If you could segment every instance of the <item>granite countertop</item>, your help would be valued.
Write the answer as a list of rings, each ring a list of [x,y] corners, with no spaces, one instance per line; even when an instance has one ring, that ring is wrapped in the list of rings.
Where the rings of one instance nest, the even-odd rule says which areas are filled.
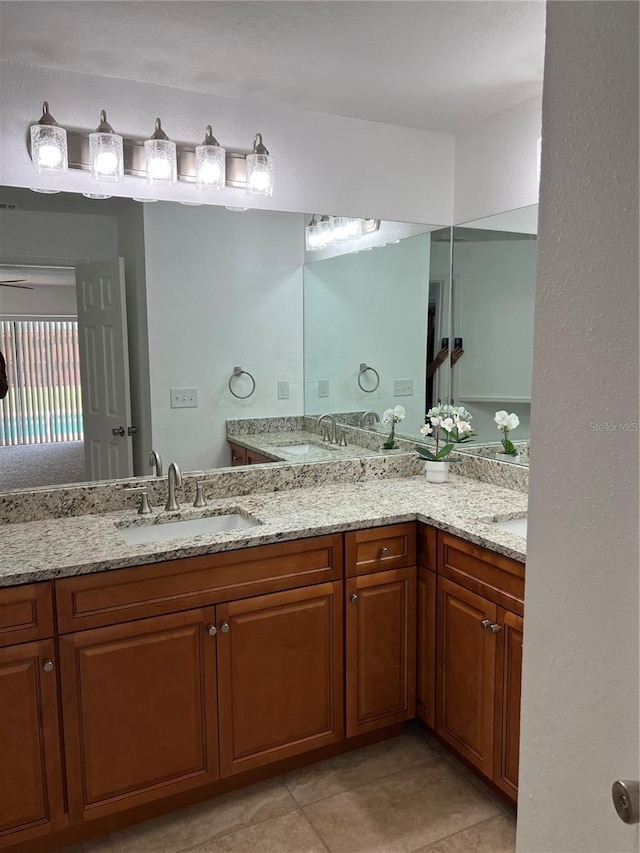
[[[352,443],[344,447],[324,441],[317,433],[306,430],[289,430],[278,432],[261,432],[245,434],[234,434],[228,436],[228,441],[271,458],[275,461],[282,461],[291,463],[300,462],[319,462],[358,457],[370,457],[376,453],[372,450]],[[302,447],[307,446],[306,452],[301,453],[287,448]],[[384,437],[380,437],[380,443],[384,442]]]
[[[345,484],[335,484],[285,491],[221,498],[210,501],[206,509],[197,510],[187,506],[177,514],[168,514],[156,506],[152,516],[142,517],[131,511],[0,525],[0,586],[8,586],[217,552],[343,531],[417,520],[428,523],[524,563],[526,550],[526,540],[492,527],[490,523],[523,516],[527,510],[527,495],[452,474],[446,484],[431,484],[421,475],[400,478]],[[261,524],[251,528],[129,546],[121,537],[115,524],[123,526],[158,523],[234,511],[254,517]]]

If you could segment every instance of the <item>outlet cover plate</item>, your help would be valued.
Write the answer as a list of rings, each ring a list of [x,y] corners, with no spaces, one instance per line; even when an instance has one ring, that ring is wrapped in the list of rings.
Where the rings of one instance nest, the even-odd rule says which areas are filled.
[[[280,400],[285,400],[289,399],[289,381],[282,380],[277,382],[277,398]]]
[[[329,379],[322,379],[318,381],[318,397],[321,398],[325,397],[329,397]]]
[[[403,380],[399,379],[394,381],[393,386],[393,397],[409,396],[413,396],[413,379],[405,379]]]
[[[170,391],[171,408],[189,408],[198,406],[198,388],[194,387],[187,388],[171,388]]]

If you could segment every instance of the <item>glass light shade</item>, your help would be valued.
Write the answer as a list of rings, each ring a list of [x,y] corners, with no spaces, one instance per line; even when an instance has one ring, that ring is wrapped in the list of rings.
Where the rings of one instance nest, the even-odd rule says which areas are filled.
[[[226,166],[225,149],[218,145],[204,144],[195,147],[196,167],[196,184],[199,189],[206,189],[219,190],[225,187],[226,171]]]
[[[57,125],[45,124],[37,124],[30,127],[31,143],[31,154],[34,165],[38,172],[66,172],[68,168],[67,143],[67,135],[65,129]]]
[[[110,133],[94,132],[89,135],[90,159],[92,176],[95,180],[111,182],[122,182],[124,174],[123,139],[118,134]]]
[[[251,154],[246,156],[246,171],[247,191],[254,194],[258,194],[272,197],[274,185],[274,167],[273,158],[267,154]]]
[[[176,145],[170,140],[166,139],[147,139],[144,143],[147,183],[152,186],[159,185],[169,185],[175,183],[177,179]]]

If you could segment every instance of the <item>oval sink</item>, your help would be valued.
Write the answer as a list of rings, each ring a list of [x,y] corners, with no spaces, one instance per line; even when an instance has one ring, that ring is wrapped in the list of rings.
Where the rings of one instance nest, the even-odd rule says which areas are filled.
[[[507,532],[520,537],[526,540],[527,536],[527,516],[525,516],[520,518],[507,520],[502,522],[493,522],[493,526],[505,532]]]
[[[235,513],[229,513],[222,515],[217,515],[152,524],[144,524],[118,528],[118,533],[127,544],[141,544],[166,541],[171,539],[188,538],[254,527],[261,523],[251,517]]]

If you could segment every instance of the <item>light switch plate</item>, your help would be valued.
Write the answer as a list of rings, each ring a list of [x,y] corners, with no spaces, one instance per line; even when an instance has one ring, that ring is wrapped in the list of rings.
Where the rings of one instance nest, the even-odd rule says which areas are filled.
[[[188,388],[171,388],[170,390],[171,408],[183,408],[198,407],[198,388],[194,387],[190,387]]]
[[[393,397],[408,396],[413,396],[413,380],[409,379],[401,380],[394,380],[393,387]]]
[[[277,382],[277,398],[280,400],[285,400],[289,399],[289,382],[282,380]]]
[[[329,379],[323,379],[318,381],[318,398],[329,397]]]

